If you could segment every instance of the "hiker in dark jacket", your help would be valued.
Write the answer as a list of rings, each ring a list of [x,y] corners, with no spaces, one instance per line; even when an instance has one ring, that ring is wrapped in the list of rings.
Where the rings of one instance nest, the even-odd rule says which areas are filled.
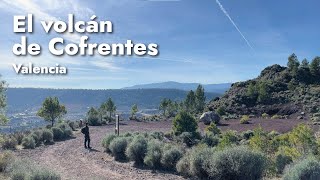
[[[86,125],[84,128],[83,127],[81,131],[85,136],[84,147],[87,148],[91,149],[90,144],[90,136],[88,124],[87,122]]]

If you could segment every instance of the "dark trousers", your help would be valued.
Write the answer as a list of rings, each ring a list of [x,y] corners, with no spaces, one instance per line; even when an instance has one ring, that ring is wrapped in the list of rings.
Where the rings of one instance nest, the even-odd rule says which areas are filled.
[[[85,136],[84,146],[89,148],[90,146],[90,137],[89,136]]]

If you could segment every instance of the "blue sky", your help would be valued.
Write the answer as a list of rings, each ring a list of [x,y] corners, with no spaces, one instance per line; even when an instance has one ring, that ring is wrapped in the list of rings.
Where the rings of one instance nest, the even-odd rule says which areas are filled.
[[[228,0],[219,0],[220,4],[215,0],[107,0],[103,1],[95,0],[88,1],[82,0],[68,0],[64,1],[52,0],[0,0],[0,72],[11,87],[36,87],[69,88],[104,89],[120,88],[137,84],[167,81],[210,83],[220,83],[241,81],[256,77],[263,68],[269,65],[276,64],[286,65],[287,57],[294,51],[300,59],[306,58],[310,60],[319,54],[320,25],[318,9],[320,2],[316,0],[284,0],[280,1],[272,0],[265,1],[257,0],[244,0],[240,1]],[[55,57],[46,50],[51,39],[62,35],[56,34],[45,34],[40,24],[39,20],[66,20],[69,13],[73,13],[78,20],[89,21],[90,16],[96,14],[99,20],[109,20],[113,22],[115,33],[90,35],[90,43],[125,43],[127,39],[143,43],[157,43],[160,47],[160,55],[155,58],[124,57],[104,56],[96,55],[92,57],[71,56]],[[15,57],[11,50],[14,43],[19,43],[21,34],[13,34],[13,15],[27,15],[29,12],[35,15],[35,29],[33,34],[27,35],[30,42],[35,42],[42,45],[42,55],[37,57]],[[58,63],[69,68],[69,74],[65,76],[25,75],[16,75],[11,63],[28,63],[28,61],[40,66],[54,66]],[[65,35],[64,38],[71,41],[79,35]],[[236,25],[240,31],[232,24],[231,19]],[[225,11],[221,8],[221,4]]]

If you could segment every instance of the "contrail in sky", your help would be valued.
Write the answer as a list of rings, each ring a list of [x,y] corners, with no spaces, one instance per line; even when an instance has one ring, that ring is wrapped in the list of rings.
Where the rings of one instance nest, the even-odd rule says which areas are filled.
[[[219,6],[221,10],[230,21],[236,29],[240,34],[245,41],[248,46],[254,51],[254,49],[247,39],[240,30],[233,20],[230,16],[228,12],[226,11],[222,5],[219,0],[216,0],[216,2]]]

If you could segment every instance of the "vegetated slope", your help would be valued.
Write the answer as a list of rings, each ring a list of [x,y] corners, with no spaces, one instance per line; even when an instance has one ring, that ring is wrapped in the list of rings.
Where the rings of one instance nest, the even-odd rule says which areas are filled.
[[[168,89],[177,89],[186,91],[195,90],[199,84],[200,83],[181,83],[172,81],[168,81],[168,82],[155,83],[147,84],[136,85],[134,86],[122,88],[125,89]],[[231,83],[223,83],[219,84],[202,84],[202,85],[206,91],[206,92],[217,93],[223,93],[229,89],[231,85]]]
[[[9,112],[20,112],[26,110],[34,110],[38,109],[41,105],[44,99],[49,96],[54,96],[58,97],[61,103],[66,105],[68,112],[81,112],[85,113],[87,111],[87,107],[92,106],[98,106],[105,101],[110,97],[114,100],[118,110],[126,110],[130,109],[133,104],[137,104],[140,109],[157,108],[162,98],[169,98],[173,100],[181,100],[185,98],[187,93],[188,92],[180,90],[172,89],[137,89],[127,90],[123,89],[105,90],[95,90],[73,89],[50,89],[28,88],[9,88],[7,92],[8,106]],[[207,99],[213,99],[211,98],[221,95],[216,93],[206,93]]]
[[[304,112],[316,121],[316,117],[320,110],[319,108],[320,102],[320,84],[319,86],[320,79],[318,76],[320,72],[312,72],[307,62],[303,62],[300,66],[298,61],[295,61],[296,65],[293,68],[283,67],[279,65],[273,65],[265,68],[257,78],[243,82],[234,83],[230,89],[220,98],[216,98],[209,103],[209,109],[212,110],[223,109],[228,114],[239,115],[248,114],[261,115],[264,113],[271,115],[290,115],[298,113]]]

